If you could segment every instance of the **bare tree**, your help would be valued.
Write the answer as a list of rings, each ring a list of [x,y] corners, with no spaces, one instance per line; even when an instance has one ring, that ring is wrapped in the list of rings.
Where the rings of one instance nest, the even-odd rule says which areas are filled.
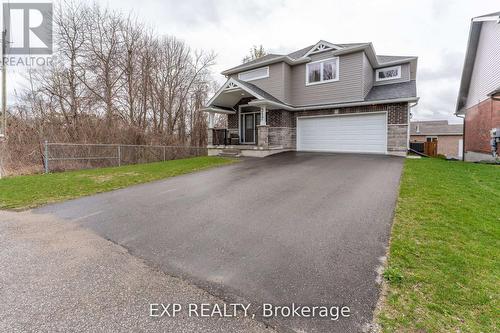
[[[262,57],[266,55],[267,53],[262,45],[257,46],[255,45],[250,49],[249,54],[242,59],[243,64],[257,59]]]
[[[54,38],[56,47],[51,66],[29,71],[26,76],[29,83],[18,95],[18,102],[9,120],[17,129],[8,146],[9,152],[28,157],[35,151],[40,158],[39,146],[42,140],[69,142],[86,142],[148,144],[164,143],[198,145],[206,144],[206,116],[199,110],[213,89],[214,82],[210,74],[210,67],[215,63],[215,54],[192,49],[184,42],[172,36],[157,36],[136,19],[90,3],[66,0],[57,7],[54,18]],[[21,145],[31,148],[23,151]]]

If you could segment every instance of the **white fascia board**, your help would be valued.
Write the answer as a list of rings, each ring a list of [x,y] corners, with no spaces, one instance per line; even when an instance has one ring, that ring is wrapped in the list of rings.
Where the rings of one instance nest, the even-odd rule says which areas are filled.
[[[224,87],[233,79],[228,79],[219,89],[214,95],[207,103],[208,106],[210,106],[215,99],[224,91]]]
[[[291,58],[288,56],[282,56],[278,57],[251,64],[249,65],[234,69],[232,69],[226,70],[220,73],[223,75],[229,75],[233,74],[238,73],[252,69],[262,67],[266,65],[268,65],[280,62],[285,62],[290,65],[294,65],[304,63],[310,61],[309,57],[305,58],[301,58],[296,60]]]
[[[479,22],[492,21],[496,21],[498,24],[500,21],[500,16],[489,16],[487,17],[480,17],[474,18],[473,17],[472,22]]]
[[[263,106],[265,105],[283,109],[290,111],[298,111],[311,110],[322,109],[337,108],[357,106],[372,105],[383,104],[400,103],[407,102],[409,103],[414,102],[418,102],[419,97],[412,97],[408,98],[403,98],[382,100],[370,101],[366,101],[343,103],[321,105],[301,106],[292,106],[262,99],[263,100],[257,100],[251,101],[247,104],[255,106]]]
[[[207,108],[203,108],[199,110],[205,112],[210,112],[222,114],[235,114],[236,112],[234,111],[222,109],[215,107],[205,107]]]
[[[405,64],[418,59],[417,57],[407,57],[409,58],[405,58],[389,62],[381,63],[380,63],[373,69],[379,69],[392,66],[397,65]]]
[[[258,94],[252,90],[248,88],[239,82],[232,78],[230,78],[225,82],[212,98],[208,101],[207,106],[208,107],[210,107],[214,100],[222,93],[228,90],[224,89],[229,83],[233,83],[235,85],[239,88],[256,97],[257,98],[262,99],[262,97]]]
[[[393,65],[405,63],[417,59],[417,57],[410,57],[399,60],[394,61],[385,63],[379,63],[374,49],[372,43],[368,43],[358,46],[354,47],[342,48],[333,51],[329,50],[324,52],[331,52],[334,56],[346,54],[364,50],[373,68],[378,68]],[[311,61],[311,58],[305,56],[297,59],[293,59],[286,55],[274,58],[255,63],[235,69],[231,69],[221,72],[221,74],[226,76],[261,67],[272,64],[281,62],[285,62],[290,65],[296,65],[306,63]]]

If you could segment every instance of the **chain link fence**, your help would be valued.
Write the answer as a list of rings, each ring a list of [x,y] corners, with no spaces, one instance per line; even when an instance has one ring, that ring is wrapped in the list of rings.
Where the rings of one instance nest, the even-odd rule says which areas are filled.
[[[44,165],[45,173],[60,171],[97,168],[156,162],[208,155],[207,147],[173,146],[145,145],[109,144],[85,144],[63,143],[51,143],[46,141],[44,144]]]

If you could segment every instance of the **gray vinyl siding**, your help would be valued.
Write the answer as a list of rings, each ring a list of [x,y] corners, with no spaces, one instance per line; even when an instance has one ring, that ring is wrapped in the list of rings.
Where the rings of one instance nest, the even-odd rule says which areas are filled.
[[[373,71],[373,77],[374,77],[373,81],[373,85],[381,85],[398,83],[402,82],[406,82],[410,80],[410,65],[411,64],[407,63],[401,65],[401,78],[397,79],[382,81],[376,81],[376,70]],[[394,67],[392,66],[387,66],[390,67]]]
[[[368,59],[364,53],[363,54],[363,97],[366,97],[373,85],[374,75],[373,76],[374,71]]]
[[[291,104],[291,89],[292,71],[291,67],[286,63],[284,62],[282,63],[283,67],[283,72],[284,92],[284,98],[282,101],[287,104]]]
[[[410,80],[416,80],[417,65],[417,61],[416,60],[412,60],[410,63]]]
[[[283,63],[277,63],[269,65],[269,77],[267,78],[260,79],[248,81],[250,83],[262,89],[283,102],[285,95],[285,88],[283,70]],[[238,74],[234,74],[230,76],[238,79]]]
[[[477,52],[469,87],[469,91],[465,108],[469,108],[486,99],[488,94],[500,86],[500,25],[495,22],[483,22],[477,48]]]
[[[363,90],[363,52],[358,52],[339,56],[339,80],[337,81],[320,84],[306,86],[305,82],[306,76],[306,64],[297,65],[292,67],[291,78],[291,103],[296,106],[320,104],[341,102],[358,101],[364,99]],[[320,60],[333,57],[330,51],[310,56],[312,61]]]

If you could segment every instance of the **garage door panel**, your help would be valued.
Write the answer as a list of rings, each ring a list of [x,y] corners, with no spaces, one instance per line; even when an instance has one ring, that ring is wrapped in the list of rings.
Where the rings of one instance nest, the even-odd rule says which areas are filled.
[[[369,115],[352,115],[302,118],[298,118],[297,125],[297,149],[304,151],[325,151],[348,152],[386,153],[386,114],[371,114]]]

